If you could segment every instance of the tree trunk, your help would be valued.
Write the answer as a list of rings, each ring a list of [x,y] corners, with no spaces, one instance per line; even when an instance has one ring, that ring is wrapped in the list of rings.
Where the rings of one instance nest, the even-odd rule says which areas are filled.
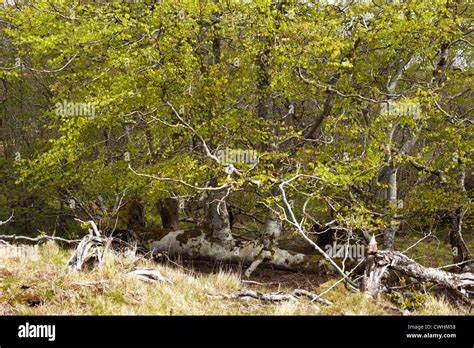
[[[388,186],[387,191],[388,209],[392,211],[396,209],[398,203],[397,186],[397,176],[398,168],[392,165],[388,170],[388,176],[387,180]],[[389,221],[389,226],[385,229],[384,234],[383,248],[387,250],[393,250],[394,246],[395,236],[398,226],[393,223],[393,221]]]
[[[388,135],[389,135],[389,141],[385,148],[387,162],[389,163],[388,167],[384,168],[387,172],[388,176],[388,186],[387,190],[388,208],[389,211],[395,211],[398,202],[397,181],[397,176],[398,168],[396,164],[396,160],[392,157],[393,143],[395,139],[395,133],[398,127],[397,122],[390,127]],[[398,60],[397,64],[397,68],[393,75],[392,74],[387,82],[386,90],[390,102],[396,92],[397,85],[404,73],[414,61],[412,55],[406,59]],[[393,223],[393,220],[389,220],[389,225],[384,232],[384,249],[393,250],[396,232],[399,227]]]
[[[145,209],[143,204],[135,201],[134,202],[130,202],[128,209],[128,229],[132,229],[136,226],[144,226],[146,225],[145,216]]]
[[[470,251],[464,241],[462,234],[463,222],[464,216],[467,210],[463,207],[459,207],[452,213],[451,220],[451,227],[449,233],[449,238],[452,249],[454,263],[462,263],[467,261],[471,259]],[[466,166],[463,160],[459,157],[458,162],[460,168],[459,187],[462,192],[466,191],[465,183],[466,173]],[[464,264],[459,266],[461,270],[470,267],[466,264]]]
[[[282,226],[282,222],[278,215],[274,211],[270,211],[266,218],[264,232],[264,244],[267,248],[271,248],[272,246],[276,245],[281,234]]]
[[[262,235],[264,247],[270,250],[277,242],[281,234],[282,228],[282,221],[278,215],[274,210],[268,209],[263,233]],[[279,193],[278,187],[273,187],[270,191],[271,197],[278,197]]]
[[[452,214],[451,221],[451,226],[449,232],[449,237],[451,248],[452,246],[453,261],[455,264],[462,263],[471,259],[471,256],[468,248],[464,241],[462,234],[462,230],[463,222],[464,212],[461,207],[455,210]],[[464,269],[463,268],[468,265],[459,265],[460,269]]]
[[[144,205],[135,199],[132,199],[120,208],[116,216],[108,216],[100,221],[100,225],[103,228],[109,229],[113,231],[140,230],[146,227],[145,213],[145,209]]]
[[[178,209],[178,203],[176,199],[172,198],[164,198],[159,200],[157,204],[162,223],[162,227],[165,229],[176,230],[178,229],[178,222],[179,218]]]
[[[261,243],[262,247],[252,263],[250,265],[245,272],[245,277],[250,277],[250,276],[260,264],[273,257],[276,249],[277,251],[277,241],[281,233],[282,226],[282,222],[277,214],[273,211],[269,211],[266,218],[264,231],[261,237]]]
[[[229,245],[233,243],[233,238],[231,232],[229,214],[227,208],[226,199],[227,193],[224,189],[219,191],[210,191],[207,196],[208,204],[208,215],[211,221],[212,237],[221,243],[225,245]]]

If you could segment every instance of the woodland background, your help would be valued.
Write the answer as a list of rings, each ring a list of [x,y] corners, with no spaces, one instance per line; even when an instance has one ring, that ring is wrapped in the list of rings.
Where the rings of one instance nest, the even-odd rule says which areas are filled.
[[[32,241],[11,236],[56,240],[59,246],[43,245],[44,266],[59,272],[71,254],[69,241],[83,238],[89,228],[101,238],[110,238],[113,250],[133,249],[134,255],[152,255],[156,261],[175,262],[177,258],[241,264],[237,277],[211,267],[211,279],[232,278],[219,292],[240,288],[245,277],[282,277],[278,270],[317,273],[319,278],[307,281],[310,290],[318,289],[324,281],[339,279],[354,291],[363,276],[365,261],[328,253],[332,245],[361,246],[367,257],[369,240],[374,236],[380,250],[402,252],[424,266],[443,268],[456,275],[471,271],[474,242],[473,193],[472,3],[458,0],[354,1],[267,0],[149,1],[36,1],[6,2],[0,12],[0,214],[2,238],[7,242]],[[425,296],[438,293],[437,288],[397,274],[387,277],[392,286],[411,289],[411,296],[394,290],[388,292],[398,309],[424,308]],[[12,285],[3,289],[9,306],[3,313],[16,312],[14,299],[22,293]],[[205,313],[206,304],[191,302],[179,308],[186,313]],[[13,285],[28,276],[28,268],[6,276]],[[160,306],[153,304],[142,312],[169,310],[161,292]],[[74,307],[55,311],[108,313],[108,309],[91,310]],[[364,297],[356,298],[363,310],[377,306]],[[37,294],[41,305],[60,296]],[[305,306],[286,310],[281,313],[308,313]],[[105,240],[88,241],[106,250]],[[275,269],[275,274],[259,269],[270,266]],[[375,307],[373,313],[383,314],[388,311]],[[194,278],[199,289],[203,278]],[[296,288],[293,277],[287,288]],[[44,284],[45,294],[52,289]]]

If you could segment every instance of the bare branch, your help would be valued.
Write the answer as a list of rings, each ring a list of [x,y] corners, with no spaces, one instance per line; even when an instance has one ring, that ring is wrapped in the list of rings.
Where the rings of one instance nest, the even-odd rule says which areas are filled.
[[[0,226],[1,226],[8,223],[13,219],[14,215],[14,211],[13,209],[11,215],[7,220],[3,221],[0,221]]]
[[[200,187],[189,184],[184,181],[172,178],[164,177],[158,177],[153,175],[140,173],[137,172],[131,167],[130,163],[128,167],[135,175],[145,177],[159,181],[165,181],[177,183],[195,190],[202,191],[217,191],[232,187],[230,183],[226,183],[220,186],[216,187]]]
[[[356,285],[345,273],[329,255],[312,240],[308,237],[301,223],[299,223],[296,217],[290,204],[287,199],[285,190],[284,186],[301,176],[303,175],[299,174],[283,182],[279,186],[281,193],[281,197],[290,215],[291,220],[286,218],[287,222],[294,226],[303,237],[307,241],[328,261],[345,280],[347,283],[355,289],[357,289]]]
[[[19,236],[15,235],[0,235],[0,239],[19,240],[24,240],[34,242],[39,242],[43,240],[49,240],[58,241],[70,244],[79,242],[82,240],[71,240],[59,237],[44,235],[43,235],[36,237]]]

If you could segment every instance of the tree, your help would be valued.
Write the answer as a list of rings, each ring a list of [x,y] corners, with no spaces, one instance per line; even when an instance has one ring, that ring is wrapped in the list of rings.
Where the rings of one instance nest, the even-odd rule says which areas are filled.
[[[250,264],[248,275],[262,262],[304,264],[304,255],[295,256],[280,248],[277,241],[285,230],[295,231],[345,277],[345,265],[334,261],[315,241],[315,234],[330,230],[340,243],[366,245],[371,235],[382,233],[385,249],[396,248],[396,233],[403,228],[427,230],[446,219],[456,264],[472,257],[462,238],[463,228],[472,228],[472,188],[469,184],[472,167],[472,123],[469,118],[471,94],[469,87],[472,64],[466,6],[456,1],[357,2],[331,5],[315,2],[257,0],[252,2],[222,1],[117,4],[112,2],[74,4],[41,0],[2,9],[5,20],[2,33],[22,58],[31,80],[42,78],[46,104],[28,116],[42,115],[37,127],[48,130],[43,135],[26,137],[34,144],[18,168],[20,184],[51,195],[75,216],[86,216],[106,232],[134,228],[130,223],[118,223],[126,207],[137,203],[147,216],[158,204],[163,228],[177,230],[180,212],[176,202],[184,200],[195,207],[185,221],[199,222],[199,231],[175,231],[155,242],[155,248],[173,245],[177,253],[232,259],[240,257]],[[237,213],[250,219],[259,231],[254,247],[243,248],[232,224],[230,207],[239,207]],[[18,78],[11,60],[5,59],[1,77],[11,82]]]

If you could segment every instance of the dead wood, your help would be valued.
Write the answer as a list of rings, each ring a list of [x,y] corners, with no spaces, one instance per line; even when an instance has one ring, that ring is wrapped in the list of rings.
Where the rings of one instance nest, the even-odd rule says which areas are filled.
[[[170,280],[161,274],[157,269],[147,268],[143,268],[139,269],[136,269],[126,274],[137,278],[143,281],[152,283],[157,281],[161,281],[166,282],[170,284],[174,284]]]
[[[32,242],[50,241],[56,241],[63,242],[68,244],[72,244],[77,243],[81,241],[80,239],[74,239],[72,240],[54,236],[43,235],[36,237],[19,236],[15,235],[0,235],[0,240],[4,240],[4,239],[16,241],[14,240],[24,240]]]
[[[301,297],[305,297],[309,298],[313,302],[318,302],[327,305],[332,305],[333,303],[325,299],[320,298],[318,295],[303,289],[296,289],[288,294],[284,294],[280,292],[272,293],[261,293],[251,290],[247,290],[232,294],[212,296],[210,296],[216,298],[235,299],[244,298],[248,297],[264,301],[274,302],[291,301],[297,301]]]
[[[94,259],[101,263],[103,258],[103,253],[100,249],[106,244],[107,238],[100,236],[95,236],[91,234],[87,234],[81,241],[71,257],[67,263],[67,267],[73,270],[82,270],[83,266],[89,261]]]
[[[469,301],[474,293],[474,274],[469,272],[457,274],[444,271],[440,269],[422,266],[401,252],[389,250],[378,251],[373,237],[366,261],[366,267],[362,286],[362,290],[370,294],[374,297],[378,297],[384,288],[382,281],[383,276],[388,269],[394,270],[423,282],[432,282],[440,285],[449,290],[462,299]]]

